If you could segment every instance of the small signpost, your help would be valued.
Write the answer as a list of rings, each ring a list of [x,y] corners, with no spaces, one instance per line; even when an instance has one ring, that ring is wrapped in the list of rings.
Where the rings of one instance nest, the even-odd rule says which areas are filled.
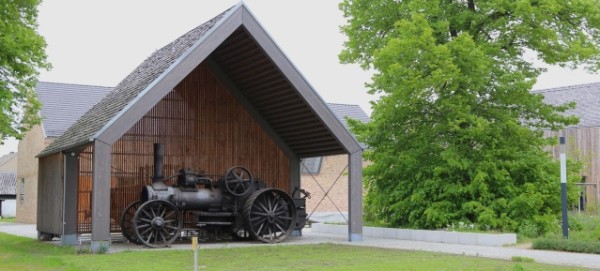
[[[194,271],[198,271],[198,238],[199,237],[196,236],[192,237],[192,249],[194,252]]]

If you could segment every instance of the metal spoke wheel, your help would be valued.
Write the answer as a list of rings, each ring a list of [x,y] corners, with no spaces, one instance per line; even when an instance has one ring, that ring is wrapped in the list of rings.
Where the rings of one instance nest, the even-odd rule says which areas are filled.
[[[248,199],[244,207],[244,217],[246,226],[252,237],[266,243],[276,243],[282,241],[290,235],[296,223],[296,207],[291,197],[283,191],[278,189],[269,188],[259,190],[253,193]]]
[[[249,170],[245,168],[240,166],[236,166],[228,169],[224,177],[224,185],[226,190],[230,193],[236,196],[243,196],[247,194],[251,189],[250,189],[254,183],[254,180]]]
[[[120,218],[120,224],[121,230],[123,237],[127,239],[131,243],[136,244],[140,244],[139,240],[138,240],[134,231],[133,224],[133,219],[136,211],[142,203],[140,201],[136,201],[129,204],[125,209]]]
[[[157,248],[162,247],[167,247],[179,237],[181,229],[182,220],[181,215],[176,206],[169,202],[161,200],[152,200],[141,205],[135,213],[133,220],[133,226],[136,237],[139,241],[141,243],[149,247]]]

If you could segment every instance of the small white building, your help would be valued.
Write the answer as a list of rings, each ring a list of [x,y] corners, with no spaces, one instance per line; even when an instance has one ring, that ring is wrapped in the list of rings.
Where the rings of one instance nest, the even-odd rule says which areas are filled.
[[[16,217],[16,172],[0,172],[0,217]]]

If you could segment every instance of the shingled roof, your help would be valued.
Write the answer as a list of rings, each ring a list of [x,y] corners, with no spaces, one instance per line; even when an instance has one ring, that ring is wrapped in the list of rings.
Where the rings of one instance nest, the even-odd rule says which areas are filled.
[[[134,101],[136,97],[154,81],[203,36],[228,12],[231,8],[207,22],[195,28],[169,44],[155,52],[143,62],[111,91],[88,111],[75,123],[66,130],[63,135],[59,137],[37,156],[43,156],[75,147],[87,144],[92,140],[95,134],[130,103]]]
[[[582,84],[563,87],[540,90],[532,91],[536,93],[544,95],[544,101],[549,104],[556,105],[564,104],[570,102],[576,102],[576,108],[568,111],[565,114],[578,116],[580,120],[579,123],[569,127],[600,127],[600,82],[596,83]]]
[[[242,2],[182,36],[173,42],[155,52],[100,101],[86,113],[63,134],[38,155],[40,157],[67,150],[78,148],[97,140],[106,144],[113,144],[153,106],[158,102],[196,67],[203,62],[208,63],[235,94],[240,101],[252,115],[263,120],[262,125],[265,130],[273,131],[274,139],[286,153],[292,153],[299,158],[323,155],[354,153],[360,150],[361,146],[344,127],[343,121],[338,119],[270,37]]]
[[[13,152],[12,152],[0,157],[0,167],[4,165],[13,159],[16,159],[18,154],[19,153]]]
[[[16,195],[16,182],[17,178],[15,172],[0,172],[0,196]]]
[[[42,126],[46,137],[54,138],[61,135],[94,105],[98,103],[105,95],[113,89],[108,87],[74,84],[43,82],[38,82],[35,90],[38,98],[42,104],[41,113],[42,119]]]

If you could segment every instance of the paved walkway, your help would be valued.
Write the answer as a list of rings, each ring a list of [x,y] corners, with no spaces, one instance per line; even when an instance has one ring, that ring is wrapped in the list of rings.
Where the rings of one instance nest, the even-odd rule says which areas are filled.
[[[37,238],[37,234],[36,225],[34,224],[24,224],[16,223],[4,222],[0,222],[0,232],[2,232],[14,235],[26,237],[35,239]]]
[[[302,237],[291,237],[283,243],[278,245],[294,245],[328,243],[350,245],[396,249],[436,252],[470,256],[510,260],[514,256],[526,257],[533,259],[537,262],[550,264],[574,266],[600,270],[600,255],[593,254],[573,253],[550,251],[544,251],[513,247],[490,247],[450,244],[378,238],[367,238],[361,242],[346,242],[345,236],[316,233],[312,233],[310,229],[305,229]],[[36,225],[28,224],[6,223],[0,222],[0,232],[32,238],[37,238]],[[200,249],[205,249],[235,247],[246,247],[262,245],[264,244],[249,242],[217,242],[213,243],[204,243],[200,244]],[[144,247],[126,243],[114,242],[111,246],[109,253],[113,253],[128,250],[144,250],[149,249]],[[175,243],[170,249],[190,249],[190,243]]]

